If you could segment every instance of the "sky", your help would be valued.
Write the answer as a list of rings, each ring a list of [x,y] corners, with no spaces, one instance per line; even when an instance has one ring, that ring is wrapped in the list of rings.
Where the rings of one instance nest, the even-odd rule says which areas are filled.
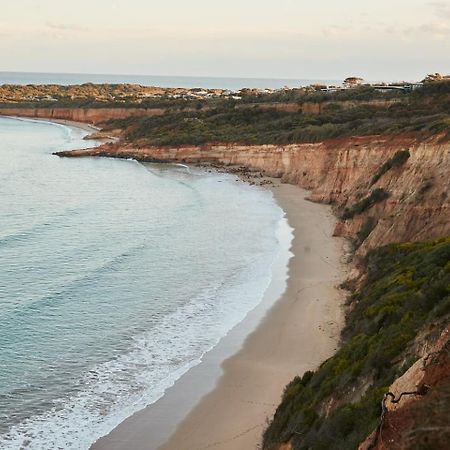
[[[402,0],[314,0],[159,0],[2,0],[0,19],[0,71],[14,71],[204,76],[322,79],[341,79],[353,75],[370,80],[419,80],[429,73],[450,73],[450,1]]]

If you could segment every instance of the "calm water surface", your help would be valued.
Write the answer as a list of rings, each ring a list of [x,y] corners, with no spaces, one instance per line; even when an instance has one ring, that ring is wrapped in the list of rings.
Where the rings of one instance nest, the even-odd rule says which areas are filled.
[[[247,87],[250,88],[281,88],[285,86],[291,87],[306,86],[314,83],[335,84],[340,84],[343,80],[283,79],[249,78],[213,77],[166,76],[138,75],[88,74],[46,73],[8,72],[0,72],[0,84],[56,84],[65,85],[89,83],[128,83],[139,84],[147,86],[174,87],[196,88],[194,87],[231,89],[236,90]]]

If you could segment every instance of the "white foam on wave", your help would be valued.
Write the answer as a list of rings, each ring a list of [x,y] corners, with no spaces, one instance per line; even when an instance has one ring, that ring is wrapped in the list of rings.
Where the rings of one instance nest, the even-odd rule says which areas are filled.
[[[280,249],[279,247],[264,258],[247,262],[246,267],[253,267],[250,272],[240,267],[220,285],[209,288],[160,321],[154,329],[135,338],[130,351],[94,368],[80,380],[80,392],[68,399],[56,400],[52,409],[45,414],[32,417],[13,427],[7,434],[0,437],[0,447],[5,450],[28,449],[32,450],[51,449],[65,449],[70,450],[87,449],[99,438],[107,434],[121,422],[134,413],[155,402],[188,370],[201,362],[203,355],[213,347],[260,302],[271,280],[272,265]]]
[[[49,449],[86,449],[100,437],[108,433],[125,419],[137,411],[156,401],[186,372],[200,362],[204,354],[211,349],[260,302],[271,279],[271,264],[275,259],[278,248],[274,245],[265,249],[256,257],[252,254],[242,255],[246,260],[219,285],[211,286],[187,301],[176,311],[162,318],[153,329],[136,337],[130,347],[129,351],[93,368],[80,379],[71,397],[55,399],[50,410],[40,415],[35,415],[15,425],[5,434],[0,437],[0,448],[6,450],[29,449],[34,450]],[[76,128],[73,141],[66,142],[66,146],[79,145],[78,140],[83,131]],[[48,122],[66,129],[71,128],[65,125]],[[25,119],[32,122],[43,122]]]
[[[67,132],[67,135],[71,141],[72,133],[72,129],[70,126],[60,123],[44,119],[38,119],[28,118],[13,116],[4,116],[4,117],[18,121],[31,123],[46,124],[56,126],[63,129]]]
[[[66,134],[66,145],[68,145],[67,149],[71,149],[73,147],[79,147],[81,142],[85,148],[95,147],[99,145],[100,143],[96,141],[92,140],[83,141],[83,138],[87,136],[90,133],[88,131],[80,126],[76,126],[76,123],[71,124],[67,124],[54,121],[43,118],[29,118],[14,116],[1,116],[5,118],[23,122],[49,125],[58,127],[64,130]]]

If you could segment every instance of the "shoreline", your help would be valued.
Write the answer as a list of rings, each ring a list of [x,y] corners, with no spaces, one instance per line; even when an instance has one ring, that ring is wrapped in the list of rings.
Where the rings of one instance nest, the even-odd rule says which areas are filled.
[[[204,397],[178,428],[161,450],[177,449],[190,450],[213,447],[222,450],[243,450],[259,448],[262,434],[280,401],[284,388],[295,376],[314,369],[335,352],[338,347],[344,316],[342,308],[344,293],[335,287],[343,280],[344,270],[342,260],[344,244],[342,239],[331,238],[335,220],[328,207],[304,200],[306,192],[295,186],[285,184],[271,189],[277,202],[287,214],[290,225],[294,230],[294,239],[292,243],[293,258],[289,261],[289,278],[286,290],[257,327],[246,339],[241,350],[223,363],[224,374],[214,390]],[[304,347],[300,347],[302,342],[308,342]]]
[[[75,127],[83,130],[87,132],[92,133],[98,132],[101,129],[92,124],[87,123],[61,119],[53,119],[37,118],[35,120],[52,122],[71,127]]]
[[[100,128],[88,123],[74,121],[61,119],[47,118],[43,118],[20,116],[16,116],[0,115],[0,117],[33,122],[56,123],[54,124],[64,125],[68,127],[77,128],[81,129],[89,133],[99,132]]]
[[[288,273],[279,274],[275,290],[280,288],[280,282],[285,285],[271,300],[265,299],[212,350],[206,354],[199,365],[191,369],[169,388],[161,399],[131,416],[91,446],[93,450],[125,448],[139,450],[143,448],[166,450],[173,449],[193,450],[212,447],[225,450],[257,448],[268,419],[273,416],[284,388],[295,376],[314,369],[336,351],[344,319],[341,307],[344,293],[335,287],[344,279],[344,238],[332,238],[335,221],[329,206],[311,202],[305,199],[309,192],[295,185],[281,184],[280,180],[264,177],[263,185],[271,190],[276,202],[283,210],[294,235],[291,245],[292,256],[286,269]],[[50,119],[31,119],[80,128],[88,132],[96,131],[96,127],[80,122]],[[237,173],[246,182],[254,185],[251,175]],[[308,341],[308,348],[296,348],[303,338]],[[320,245],[313,247],[312,241]]]
[[[117,137],[106,135],[101,135],[101,129],[93,124],[89,123],[70,120],[50,118],[40,118],[21,116],[14,116],[0,115],[0,119],[1,117],[25,121],[36,122],[40,122],[52,124],[62,125],[71,128],[80,129],[87,133],[83,138],[83,140],[90,141],[94,141],[98,143],[98,145],[102,144],[113,143],[119,139]],[[94,147],[86,147],[88,150]]]
[[[173,449],[194,450],[213,447],[222,450],[258,449],[263,430],[279,404],[284,387],[297,375],[316,368],[337,349],[344,318],[342,307],[344,294],[337,286],[345,279],[344,256],[344,239],[332,237],[335,220],[330,207],[305,200],[308,191],[293,185],[282,184],[277,180],[270,188],[278,205],[282,208],[294,235],[290,250],[293,254],[288,264],[288,276],[284,286],[268,305],[266,299],[224,338],[200,363],[177,381],[160,400],[130,417],[91,446],[93,450],[112,450],[124,448],[138,450],[143,448],[166,450]],[[278,273],[278,284],[284,275]],[[304,348],[298,345],[307,342]]]

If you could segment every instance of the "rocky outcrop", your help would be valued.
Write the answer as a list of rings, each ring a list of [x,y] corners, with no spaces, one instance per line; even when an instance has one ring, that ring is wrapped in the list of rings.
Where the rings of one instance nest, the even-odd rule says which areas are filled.
[[[363,255],[369,249],[393,242],[423,240],[450,234],[450,213],[449,204],[450,180],[448,176],[450,165],[450,144],[438,136],[423,141],[415,136],[402,135],[398,136],[367,136],[335,140],[314,144],[296,144],[284,146],[266,145],[213,145],[172,148],[148,147],[141,148],[120,144],[107,145],[91,149],[72,152],[60,152],[59,156],[107,156],[129,158],[145,161],[174,161],[196,164],[212,163],[228,166],[243,166],[300,186],[311,191],[309,198],[313,201],[334,204],[338,214],[346,208],[351,208],[369,195],[375,189],[382,189],[388,197],[345,220],[339,220],[335,230],[336,235],[345,236],[353,240],[357,248],[356,255]],[[398,151],[409,150],[410,156],[404,164],[390,168],[374,182],[374,176]]]
[[[113,142],[117,141],[120,137],[122,132],[120,129],[114,129],[106,131],[102,130],[101,130],[91,133],[83,138],[85,140],[96,140],[109,142]]]

